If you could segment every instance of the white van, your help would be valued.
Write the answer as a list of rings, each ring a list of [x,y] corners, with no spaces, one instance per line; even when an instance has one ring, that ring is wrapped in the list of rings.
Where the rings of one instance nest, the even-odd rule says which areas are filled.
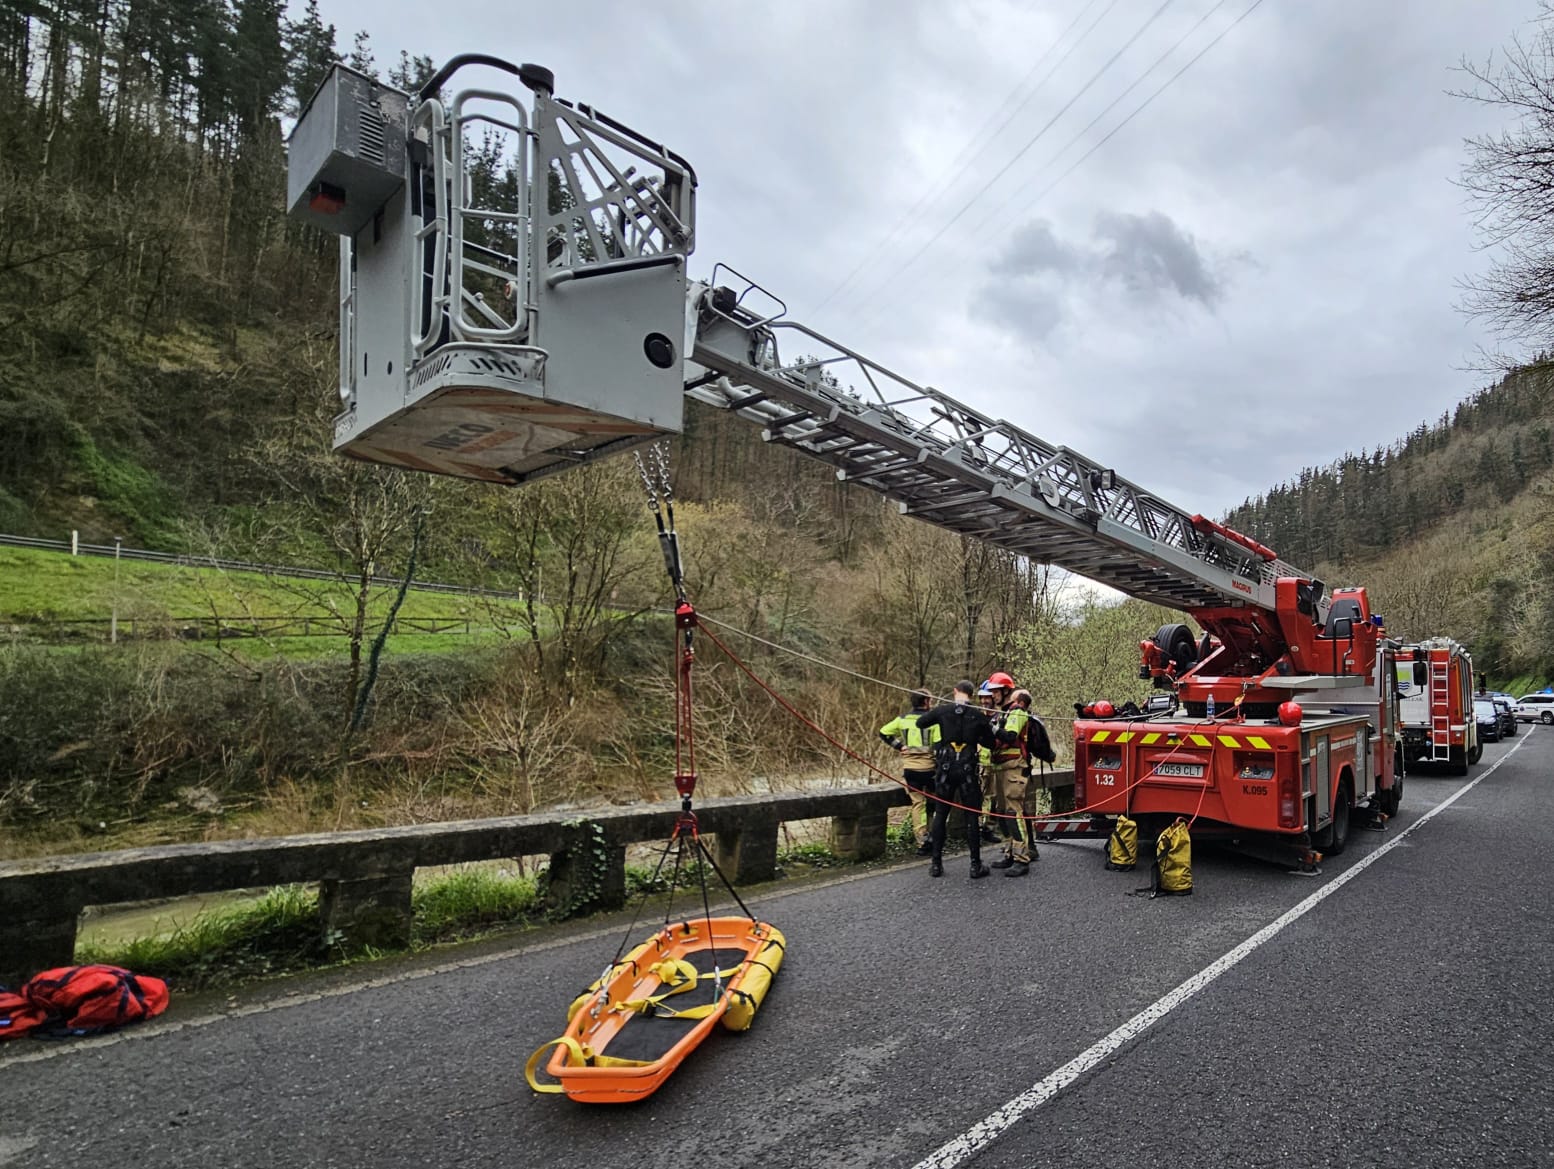
[[[1554,693],[1535,693],[1526,695],[1519,699],[1514,709],[1517,720],[1524,722],[1540,722],[1546,725],[1554,725]]]

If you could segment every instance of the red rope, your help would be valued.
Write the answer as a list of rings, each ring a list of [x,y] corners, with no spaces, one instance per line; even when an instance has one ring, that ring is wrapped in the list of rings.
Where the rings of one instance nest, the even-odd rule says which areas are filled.
[[[733,664],[770,696],[782,708],[837,749],[883,778],[904,788],[908,787],[900,777],[886,771],[840,742],[794,706],[760,677],[711,631],[704,626],[700,627],[705,636],[727,656]],[[1065,812],[1034,815],[1011,812],[1007,814],[995,811],[994,815],[1001,819],[1015,819],[1034,824],[1088,814],[1099,805],[1090,805]],[[925,791],[921,793],[929,800],[981,816],[983,809],[962,804]],[[1119,792],[1108,795],[1108,803],[1118,795],[1125,795],[1144,781],[1141,776]]]

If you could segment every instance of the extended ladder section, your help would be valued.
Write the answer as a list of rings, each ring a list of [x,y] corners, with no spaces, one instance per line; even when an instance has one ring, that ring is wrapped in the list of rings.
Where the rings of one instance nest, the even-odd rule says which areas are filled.
[[[549,71],[478,56],[456,58],[414,96],[337,65],[304,112],[288,146],[291,214],[341,238],[341,397],[334,447],[343,455],[402,468],[513,485],[680,430],[685,393],[762,426],[766,438],[834,466],[839,477],[894,499],[905,513],[1160,604],[1191,611],[1237,605],[1275,611],[1277,579],[1307,576],[1255,542],[1171,505],[1088,458],[921,386],[791,320],[778,300],[721,265],[706,284],[689,283],[684,265],[694,246],[695,175],[682,158],[598,111],[555,98]],[[471,64],[513,72],[531,93],[524,100],[490,87],[441,92],[457,70]]]
[[[1429,700],[1431,725],[1430,760],[1443,762],[1451,760],[1452,719],[1451,682],[1448,662],[1432,651],[1429,664]]]
[[[1145,490],[1070,448],[1049,443],[1007,421],[992,418],[932,388],[920,386],[802,325],[785,319],[783,304],[720,264],[711,283],[690,290],[696,340],[690,357],[703,370],[687,382],[687,392],[696,399],[731,411],[763,427],[765,438],[836,466],[838,478],[876,491],[896,501],[905,514],[1072,571],[1136,597],[1183,610],[1241,604],[1273,610],[1277,578],[1307,574]],[[801,356],[784,359],[778,343]]]

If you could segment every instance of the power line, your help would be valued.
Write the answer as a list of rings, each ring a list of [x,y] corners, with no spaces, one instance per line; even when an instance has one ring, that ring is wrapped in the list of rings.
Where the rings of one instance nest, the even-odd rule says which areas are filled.
[[[905,261],[894,268],[881,283],[875,286],[865,300],[870,301],[906,271],[931,247],[948,232],[985,193],[1017,163],[1056,123],[1116,62],[1155,22],[1175,1],[1165,0],[1134,33],[1026,143],[944,224]]]
[[[1179,69],[1066,169],[1032,197],[1030,205],[1035,205],[1151,104],[1238,25],[1266,1],[1255,0],[1252,4],[1214,37]],[[1054,160],[1070,147],[1107,112],[1116,105],[1115,101],[1054,156]],[[1011,195],[982,222],[986,224],[1013,201],[1016,195]],[[1140,77],[1140,81],[1164,60],[1164,56]],[[1227,1],[1221,0],[1204,18],[1204,20]],[[1118,99],[1126,95],[1135,86],[1130,86]],[[1164,55],[1169,56],[1177,46]]]
[[[818,313],[852,284],[853,280],[879,256],[926,205],[936,201],[953,187],[961,168],[974,162],[1051,78],[1075,50],[1121,0],[1112,0],[1092,24],[1088,27],[1022,101],[1012,109],[1002,123],[978,146],[988,128],[1003,110],[1010,105],[1047,59],[1099,0],[1088,0],[1084,7],[1043,53],[963,147],[960,153],[908,210],[899,217],[881,241],[864,255],[852,269],[812,311]]]

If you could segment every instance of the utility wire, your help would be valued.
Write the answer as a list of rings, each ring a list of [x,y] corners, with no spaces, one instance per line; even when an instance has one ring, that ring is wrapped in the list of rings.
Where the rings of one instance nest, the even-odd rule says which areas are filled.
[[[750,632],[707,616],[704,612],[698,612],[697,617],[699,622],[710,624],[758,643],[772,649],[836,672],[888,689],[910,694],[922,688],[904,686],[879,679],[767,639]],[[1067,718],[1067,714],[1033,710],[1029,713],[1036,714],[1044,720]],[[943,701],[943,696],[936,696],[936,700]]]
[[[1265,2],[1265,0],[1255,0],[1252,4],[1214,37],[1179,69],[1147,97],[1067,168],[1031,198],[1030,206],[1033,206],[1048,194],[1127,125],[1209,52],[1235,28]],[[1014,195],[998,206],[983,224],[988,222],[1013,201]],[[1054,160],[1083,135],[1083,131],[1054,156]],[[1113,106],[1107,106],[1108,111]]]
[[[919,211],[949,192],[964,167],[968,167],[979,158],[1011,121],[1045,85],[1075,50],[1121,0],[1112,0],[1097,18],[1065,52],[1029,94],[1014,107],[986,140],[977,145],[997,117],[1018,95],[1047,59],[1084,17],[1101,0],[1088,0],[1085,6],[1050,45],[963,147],[960,153],[909,209],[898,218],[881,241],[864,255],[850,271],[812,311],[817,313],[848,288],[857,276],[885,251],[907,224],[913,221]]]
[[[1116,62],[1155,22],[1175,1],[1165,0],[1133,34],[1027,142],[945,223],[909,257],[890,272],[885,280],[874,286],[865,300],[870,301],[902,275],[930,248],[950,230],[983,195],[1041,140],[1052,127]]]
[[[1171,56],[1218,11],[1230,0],[1218,0],[1198,20],[1163,53],[1157,58],[1077,133],[1052,155],[1042,169],[1049,167],[1081,140],[1131,93]],[[975,230],[980,231],[1019,195],[1020,191],[1016,190],[978,223]]]

